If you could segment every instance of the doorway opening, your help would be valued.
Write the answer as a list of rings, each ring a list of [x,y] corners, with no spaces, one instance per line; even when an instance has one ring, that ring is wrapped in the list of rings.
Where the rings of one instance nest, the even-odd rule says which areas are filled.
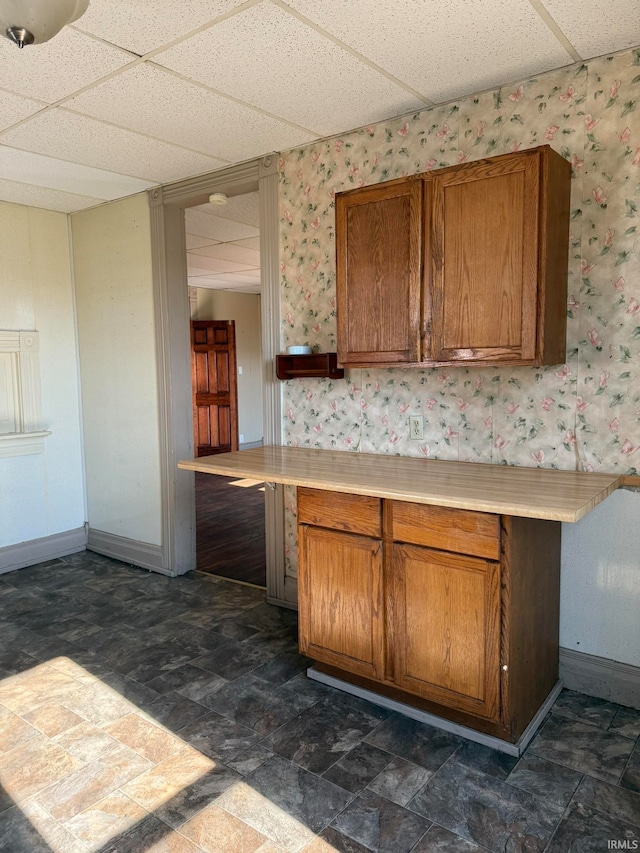
[[[256,447],[263,444],[261,291],[259,193],[250,192],[228,198],[223,206],[206,203],[185,209],[185,225],[192,350],[192,378],[194,449],[198,456]],[[199,571],[262,587],[266,587],[265,492],[263,483],[196,473],[195,477],[196,519],[196,564]]]

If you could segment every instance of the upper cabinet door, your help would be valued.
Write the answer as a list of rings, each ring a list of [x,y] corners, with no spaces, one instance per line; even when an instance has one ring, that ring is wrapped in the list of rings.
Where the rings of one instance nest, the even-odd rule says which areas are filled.
[[[362,364],[400,364],[420,361],[422,257],[422,186],[419,180],[401,179],[336,195],[336,213],[338,356],[339,363],[355,366]]]
[[[433,271],[429,324],[431,328],[431,361],[534,362],[536,353],[540,204],[540,160],[538,151],[471,163],[434,173],[433,180],[432,255]]]

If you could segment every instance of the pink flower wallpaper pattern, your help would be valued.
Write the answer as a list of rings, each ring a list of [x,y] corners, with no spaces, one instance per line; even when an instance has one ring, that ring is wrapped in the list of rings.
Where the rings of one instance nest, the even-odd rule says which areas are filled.
[[[633,50],[545,74],[536,78],[361,129],[286,152],[280,158],[280,245],[283,348],[292,343],[309,343],[322,352],[336,348],[334,195],[337,191],[543,144],[549,144],[573,164],[567,318],[567,363],[543,368],[347,369],[344,380],[295,379],[284,383],[284,436],[287,445],[489,463],[636,474],[640,469],[640,118],[640,50]],[[287,571],[295,573],[295,500],[290,492],[287,501]],[[424,417],[424,440],[409,440],[409,415]]]

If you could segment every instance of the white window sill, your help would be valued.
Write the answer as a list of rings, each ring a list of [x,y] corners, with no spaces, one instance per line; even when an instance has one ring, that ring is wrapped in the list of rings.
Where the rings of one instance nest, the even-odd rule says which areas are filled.
[[[44,452],[44,440],[47,436],[51,435],[51,431],[35,431],[37,432],[0,434],[0,458],[5,457],[40,454]]]

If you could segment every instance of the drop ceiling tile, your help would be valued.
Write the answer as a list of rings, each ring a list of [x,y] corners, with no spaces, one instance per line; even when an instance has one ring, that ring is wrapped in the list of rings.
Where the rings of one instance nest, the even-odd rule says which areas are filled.
[[[53,103],[115,71],[132,61],[134,57],[129,54],[76,31],[66,26],[54,39],[43,44],[21,50],[6,39],[0,39],[0,67],[2,71],[1,83],[4,88],[25,96],[39,99],[48,103]]]
[[[152,10],[143,2],[126,3],[121,0],[102,0],[91,3],[87,11],[74,25],[78,29],[92,33],[107,41],[142,55],[178,38],[232,10],[246,0],[182,0],[179,4],[172,0],[154,0]]]
[[[140,192],[151,187],[153,183],[48,157],[0,145],[0,179],[11,180],[20,182],[104,200],[111,200]]]
[[[239,246],[234,243],[221,243],[198,248],[193,250],[194,256],[202,255],[213,258],[235,262],[241,264],[256,267],[260,266],[260,252],[253,249]]]
[[[188,265],[187,268],[187,273],[190,279],[192,277],[198,278],[201,277],[209,277],[212,275],[212,271],[207,269],[197,267],[193,267]]]
[[[192,37],[181,44],[155,55],[154,61],[186,76],[294,123],[328,135],[422,107],[425,103],[284,10],[270,2],[262,2]],[[360,4],[346,4],[358,10],[355,16],[361,26]]]
[[[2,201],[66,213],[70,213],[100,204],[103,200],[83,196],[72,193],[6,180],[0,179],[0,197]]]
[[[227,286],[244,285],[251,285],[256,283],[256,280],[260,278],[254,274],[236,273],[229,273],[224,275],[224,281],[227,282]],[[218,276],[215,278],[221,279],[222,277]]]
[[[216,241],[212,241],[212,240],[206,237],[202,237],[188,233],[186,233],[186,246],[187,250],[190,250],[203,247],[208,246],[216,245]]]
[[[43,109],[45,104],[0,90],[0,131],[13,125],[34,114]]]
[[[5,133],[1,138],[3,142],[14,147],[90,166],[136,177],[158,183],[164,183],[217,169],[226,164],[219,160],[104,123],[95,119],[59,108],[50,110],[34,117],[20,126]]]
[[[193,235],[209,238],[213,241],[228,242],[258,236],[259,228],[207,214],[193,208],[185,210],[186,231]]]
[[[236,241],[235,242],[236,245],[251,248],[260,251],[260,236],[254,237]]]
[[[345,3],[341,0],[285,0],[286,4],[312,20],[328,32],[431,100],[441,102],[574,62],[528,0],[452,0],[436,6],[423,0],[361,0],[357,3]]]
[[[213,289],[253,295],[260,295],[261,291],[260,285],[252,285],[246,286],[234,285],[230,286],[222,282],[206,282],[208,283],[196,284],[189,284],[193,287],[199,287],[205,289]]]
[[[189,253],[187,257],[188,266],[198,267],[209,271],[220,272],[226,272],[243,271],[252,268],[247,264],[243,264]]]
[[[272,150],[281,150],[310,140],[313,136],[184,80],[149,63],[142,63],[70,100],[66,105],[70,109],[216,157],[234,162],[261,155]]]
[[[544,0],[544,5],[564,34],[583,58],[595,57],[609,52],[622,50],[640,44],[640,9],[637,3],[626,0],[564,0]]]
[[[208,203],[203,205],[196,206],[192,209],[201,211],[212,215],[216,215],[222,218],[231,219],[249,225],[259,227],[259,192],[252,192],[230,197],[226,205],[216,205]]]
[[[214,284],[226,287],[230,287],[240,285],[247,286],[251,286],[255,285],[257,280],[255,276],[248,276],[244,274],[234,273],[213,273],[209,271],[208,275],[199,275],[191,270],[188,270],[189,279],[197,282],[198,286],[208,286]]]

